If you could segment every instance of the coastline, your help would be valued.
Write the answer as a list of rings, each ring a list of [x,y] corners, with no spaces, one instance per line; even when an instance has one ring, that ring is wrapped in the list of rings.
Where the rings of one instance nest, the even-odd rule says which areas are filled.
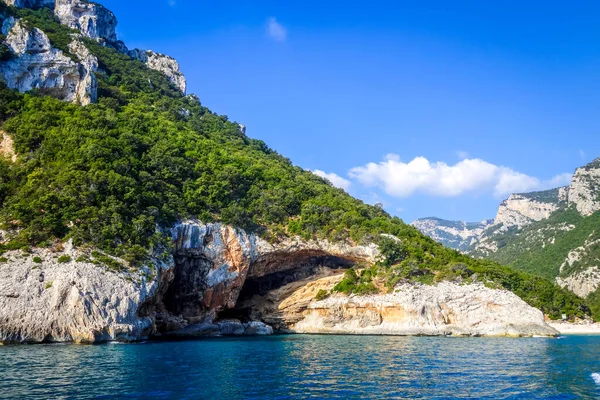
[[[548,322],[548,325],[557,330],[562,334],[573,335],[600,335],[600,323],[581,323],[559,322]]]

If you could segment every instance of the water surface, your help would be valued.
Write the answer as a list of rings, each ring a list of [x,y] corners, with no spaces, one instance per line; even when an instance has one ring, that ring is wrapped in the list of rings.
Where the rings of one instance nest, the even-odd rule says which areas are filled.
[[[600,336],[570,336],[557,339],[536,338],[528,339],[455,338],[289,335],[255,338],[212,339],[180,342],[154,342],[135,344],[111,344],[96,346],[54,345],[18,346],[0,347],[0,398],[72,399],[87,398],[233,399],[240,398],[267,399],[309,398],[340,399],[363,398],[396,398],[567,399],[600,397]]]

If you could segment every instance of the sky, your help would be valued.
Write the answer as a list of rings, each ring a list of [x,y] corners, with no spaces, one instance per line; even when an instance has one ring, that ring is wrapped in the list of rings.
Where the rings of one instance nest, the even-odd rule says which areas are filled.
[[[568,184],[574,170],[600,155],[600,2],[516,1],[489,2],[473,1],[312,1],[100,0],[119,18],[118,35],[130,48],[150,49],[175,57],[188,80],[188,92],[198,95],[203,105],[247,126],[247,136],[260,139],[304,169],[313,171],[367,203],[381,203],[389,213],[410,222],[419,217],[435,216],[446,219],[476,221],[494,217],[499,203],[511,193],[540,190]]]

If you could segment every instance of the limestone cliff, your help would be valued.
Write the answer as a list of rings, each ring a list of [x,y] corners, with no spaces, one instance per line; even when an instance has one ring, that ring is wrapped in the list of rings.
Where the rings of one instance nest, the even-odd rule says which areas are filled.
[[[55,4],[54,13],[58,17],[62,24],[79,31],[86,37],[97,40],[105,40],[112,43],[117,41],[116,28],[117,24],[117,20],[113,13],[101,5],[97,3],[80,0],[56,0]]]
[[[185,95],[187,83],[185,78],[181,71],[178,63],[174,58],[148,50],[143,50],[135,49],[128,53],[135,59],[139,60],[147,65],[149,68],[160,72],[167,76],[172,83],[178,88],[183,95]]]
[[[399,284],[392,293],[366,296],[348,296],[336,294],[324,300],[316,301],[315,297],[319,290],[329,291],[343,277],[339,274],[333,276],[331,271],[321,271],[316,280],[293,283],[262,296],[257,296],[243,303],[241,307],[251,307],[254,311],[253,315],[285,332],[310,333],[411,335],[503,336],[552,336],[559,333],[547,325],[541,312],[531,307],[511,292],[487,288],[482,284],[461,285],[444,281],[434,286],[415,284]]]
[[[13,51],[15,56],[9,60],[0,64],[0,73],[9,87],[23,92],[36,89],[65,101],[76,102],[85,105],[96,100],[97,84],[94,72],[97,68],[97,61],[76,37],[69,46],[82,62],[76,62],[60,50],[53,47],[47,35],[37,28],[30,28],[18,20],[8,33],[5,44]]]
[[[24,92],[36,89],[65,101],[75,102],[85,105],[97,101],[97,81],[95,73],[98,68],[98,60],[86,47],[80,37],[92,39],[102,44],[113,47],[119,51],[143,62],[151,69],[161,72],[185,95],[186,89],[186,81],[176,60],[170,57],[150,51],[137,50],[129,51],[125,45],[118,40],[116,33],[117,20],[113,13],[98,3],[81,0],[1,0],[8,5],[21,8],[34,8],[46,7],[53,10],[60,23],[72,29],[79,31],[81,35],[74,35],[74,41],[68,46],[69,54],[65,54],[66,49],[60,50],[53,45],[45,32],[18,21],[11,15],[0,16],[2,32],[7,38],[4,44],[14,52],[15,57],[0,63],[0,73],[10,88]]]
[[[574,205],[578,211],[584,216],[588,216],[592,214],[596,211],[600,210],[600,157],[594,161],[583,167],[577,169],[575,173],[569,188],[568,202]]]
[[[135,340],[145,338],[152,332],[152,318],[138,316],[139,305],[155,294],[159,286],[158,276],[153,278],[141,273],[122,273],[110,271],[86,258],[84,254],[67,244],[65,251],[55,252],[39,249],[30,254],[15,251],[6,253],[0,262],[0,343],[20,343],[61,342],[94,343],[110,340]]]
[[[184,221],[171,228],[174,251],[168,258],[155,259],[153,270],[146,267],[131,273],[122,271],[94,252],[77,250],[67,245],[66,250],[53,253],[49,250],[36,249],[30,254],[14,251],[7,252],[0,260],[0,342],[100,342],[110,340],[137,340],[152,336],[195,336],[229,334],[268,334],[273,330],[259,321],[242,322],[218,316],[220,312],[234,307],[245,284],[275,282],[281,274],[291,276],[303,272],[309,274],[322,263],[347,265],[358,259],[371,260],[378,255],[376,247],[367,247],[331,244],[326,241],[305,241],[294,239],[278,244],[270,244],[252,234],[221,224],[203,224],[197,221]],[[117,264],[123,261],[114,259]]]
[[[555,211],[559,208],[561,202],[559,193],[563,192],[565,188],[560,188],[547,191],[522,194],[513,194],[507,199],[501,203],[494,221],[494,225],[501,224],[508,228],[514,226],[520,228],[540,220],[546,219]]]

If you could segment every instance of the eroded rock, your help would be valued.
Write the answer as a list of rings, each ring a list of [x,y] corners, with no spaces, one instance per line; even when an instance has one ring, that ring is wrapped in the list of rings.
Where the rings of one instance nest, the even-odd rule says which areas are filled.
[[[162,54],[156,53],[151,50],[145,50],[135,49],[129,52],[130,56],[146,64],[149,68],[160,72],[168,78],[179,90],[185,96],[187,84],[185,77],[181,71],[178,63],[174,58]]]
[[[17,21],[8,34],[6,41],[7,46],[15,53],[15,57],[5,62],[0,64],[0,73],[3,77],[8,87],[24,92],[37,89],[44,93],[65,101],[76,102],[85,105],[96,100],[97,94],[97,84],[94,72],[97,68],[97,60],[77,38],[69,46],[76,55],[80,57],[81,63],[75,62],[60,50],[53,47],[47,35],[38,28],[30,28],[26,26],[21,21]]]

